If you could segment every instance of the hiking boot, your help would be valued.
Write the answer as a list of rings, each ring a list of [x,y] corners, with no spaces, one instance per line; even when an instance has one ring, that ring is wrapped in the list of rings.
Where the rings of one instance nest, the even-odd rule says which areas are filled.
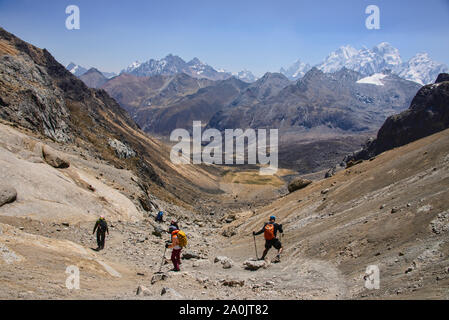
[[[273,259],[273,263],[280,263],[281,262],[280,257],[280,255],[278,255]]]

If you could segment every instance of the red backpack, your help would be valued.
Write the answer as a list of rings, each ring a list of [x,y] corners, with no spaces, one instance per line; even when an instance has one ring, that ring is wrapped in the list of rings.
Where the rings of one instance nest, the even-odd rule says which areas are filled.
[[[274,224],[269,223],[269,224],[266,225],[264,229],[264,236],[265,240],[273,240],[275,237],[275,232],[274,234],[275,228]]]

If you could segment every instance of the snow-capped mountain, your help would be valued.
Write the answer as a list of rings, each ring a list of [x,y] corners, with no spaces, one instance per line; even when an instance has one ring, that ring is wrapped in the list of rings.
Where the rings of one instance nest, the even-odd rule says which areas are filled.
[[[438,63],[432,60],[427,53],[419,53],[416,55],[407,62],[402,64],[397,68],[393,71],[397,74],[402,78],[412,81],[416,82],[422,85],[433,83],[437,77],[441,73],[448,73],[449,69],[446,65]]]
[[[438,63],[432,60],[427,53],[421,53],[416,55],[407,62],[403,62],[399,50],[386,42],[383,42],[371,49],[365,48],[358,50],[349,45],[341,47],[327,56],[323,62],[315,66],[325,73],[333,73],[341,70],[344,68],[358,72],[367,78],[377,74],[382,74],[388,70],[406,80],[413,81],[422,85],[434,82],[439,73],[449,72],[449,68],[446,65]],[[309,65],[298,61],[286,70],[281,68],[281,72],[291,80],[297,80],[303,77],[303,69],[308,71]]]
[[[394,48],[389,44],[384,42],[370,49],[365,48],[358,50],[350,46],[341,47],[336,51],[331,53],[325,60],[325,61],[317,66],[320,70],[326,73],[330,73],[338,71],[344,67],[368,76],[381,72],[386,69],[392,70],[402,63],[401,57],[398,49]]]
[[[282,68],[280,69],[280,73],[284,74],[285,76],[291,80],[297,80],[303,77],[306,73],[312,69],[312,67],[310,64],[302,62],[301,60],[297,60],[293,65],[286,69]]]
[[[67,65],[66,69],[70,71],[73,74],[78,77],[82,75],[83,74],[88,71],[87,69],[72,62],[68,65]]]
[[[243,81],[248,83],[252,83],[256,81],[257,79],[251,71],[245,69],[239,72],[233,73],[232,74],[233,76]]]
[[[142,63],[136,61],[121,72],[122,73],[128,73],[137,76],[171,75],[174,75],[180,73],[184,73],[196,78],[205,78],[213,80],[223,80],[232,76],[228,73],[220,72],[208,65],[202,62],[197,57],[188,62],[186,62],[178,56],[170,54],[160,60],[152,59],[146,62]]]
[[[88,71],[88,69],[76,64],[73,62],[66,66],[66,69],[70,71],[73,74],[78,77],[82,76],[84,74]],[[100,71],[105,77],[109,79],[113,77],[117,76],[117,74],[112,72],[102,72]]]

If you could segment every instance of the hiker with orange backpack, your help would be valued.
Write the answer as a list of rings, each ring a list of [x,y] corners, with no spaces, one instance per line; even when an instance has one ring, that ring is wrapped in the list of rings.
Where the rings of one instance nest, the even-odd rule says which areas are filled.
[[[282,224],[275,223],[276,217],[271,215],[269,222],[265,223],[263,228],[257,232],[253,232],[253,236],[260,235],[258,234],[264,233],[264,237],[266,241],[265,245],[265,249],[262,256],[259,260],[264,260],[269,250],[274,246],[278,251],[278,253],[275,259],[275,262],[280,262],[280,256],[283,250],[282,245],[280,241],[277,237],[278,230],[282,235],[283,233]]]
[[[169,232],[171,235],[171,243],[166,243],[166,248],[173,248],[171,258],[174,268],[171,270],[176,272],[180,271],[181,257],[181,252],[183,248],[187,245],[187,238],[184,232],[175,227],[176,226],[171,225],[169,228]]]

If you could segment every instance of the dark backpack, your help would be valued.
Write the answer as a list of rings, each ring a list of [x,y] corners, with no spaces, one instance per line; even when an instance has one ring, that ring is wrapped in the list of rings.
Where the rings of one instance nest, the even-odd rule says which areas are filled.
[[[104,232],[106,232],[107,228],[107,224],[105,220],[99,220],[99,224],[98,227],[99,231]]]

